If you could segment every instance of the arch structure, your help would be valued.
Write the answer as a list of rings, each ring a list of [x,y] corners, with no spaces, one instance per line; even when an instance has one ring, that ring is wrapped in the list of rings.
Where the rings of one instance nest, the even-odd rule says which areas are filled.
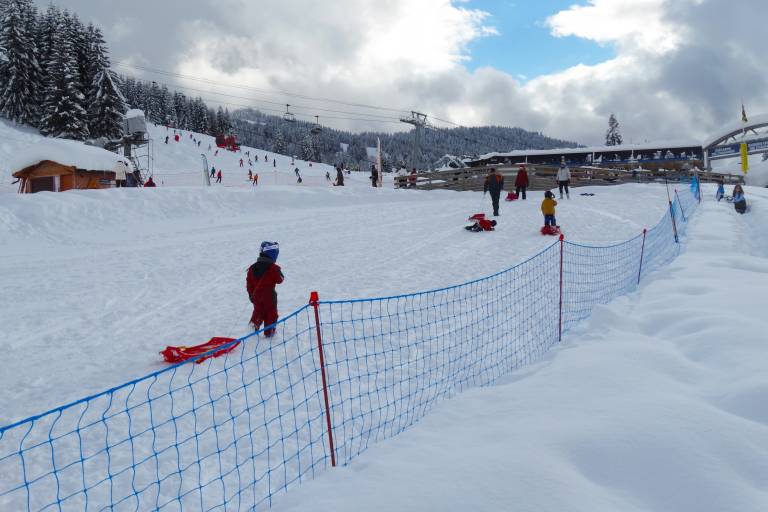
[[[712,161],[722,159],[735,158],[740,155],[740,144],[747,143],[748,154],[758,154],[768,152],[768,114],[764,114],[753,117],[746,122],[742,121],[725,126],[718,134],[709,137],[702,145],[705,162],[705,168],[709,169]]]

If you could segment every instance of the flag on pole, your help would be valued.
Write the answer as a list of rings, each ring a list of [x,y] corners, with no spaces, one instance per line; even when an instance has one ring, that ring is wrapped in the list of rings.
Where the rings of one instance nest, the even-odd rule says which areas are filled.
[[[741,168],[742,172],[746,175],[748,171],[749,167],[748,160],[748,147],[747,143],[740,143],[741,164]]]
[[[748,119],[746,114],[744,105],[742,102],[742,122],[746,124],[747,122],[748,124]]]

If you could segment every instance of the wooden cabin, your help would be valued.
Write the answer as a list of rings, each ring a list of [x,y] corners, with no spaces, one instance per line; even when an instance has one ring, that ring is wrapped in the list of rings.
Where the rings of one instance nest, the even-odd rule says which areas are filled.
[[[115,172],[111,170],[93,170],[81,169],[74,166],[66,165],[50,160],[44,160],[36,164],[24,168],[13,173],[14,178],[19,178],[19,193],[34,193],[43,191],[60,192],[73,189],[94,189],[111,188],[114,184]]]

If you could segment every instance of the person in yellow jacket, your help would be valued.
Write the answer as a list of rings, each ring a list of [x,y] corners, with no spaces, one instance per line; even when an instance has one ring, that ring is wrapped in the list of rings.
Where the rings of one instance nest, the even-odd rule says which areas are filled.
[[[541,210],[544,216],[544,220],[545,226],[556,226],[555,209],[557,202],[554,198],[554,194],[550,191],[546,191],[544,200],[542,202],[541,206]]]

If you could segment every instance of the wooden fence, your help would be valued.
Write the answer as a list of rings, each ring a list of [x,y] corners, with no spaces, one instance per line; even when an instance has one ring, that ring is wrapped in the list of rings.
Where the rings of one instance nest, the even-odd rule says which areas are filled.
[[[484,181],[492,167],[475,167],[446,171],[421,172],[415,175],[395,176],[394,188],[406,188],[426,190],[441,189],[463,191],[483,191]],[[570,187],[589,186],[605,186],[627,183],[676,182],[690,177],[691,172],[679,171],[648,170],[632,171],[587,167],[572,167]],[[557,186],[556,176],[558,167],[549,166],[526,165],[529,178],[529,190],[538,191],[551,189]],[[701,182],[714,182],[721,180],[727,185],[742,183],[742,176],[707,172],[698,172]],[[514,190],[514,184],[518,169],[518,166],[493,166],[505,178],[505,190]]]

